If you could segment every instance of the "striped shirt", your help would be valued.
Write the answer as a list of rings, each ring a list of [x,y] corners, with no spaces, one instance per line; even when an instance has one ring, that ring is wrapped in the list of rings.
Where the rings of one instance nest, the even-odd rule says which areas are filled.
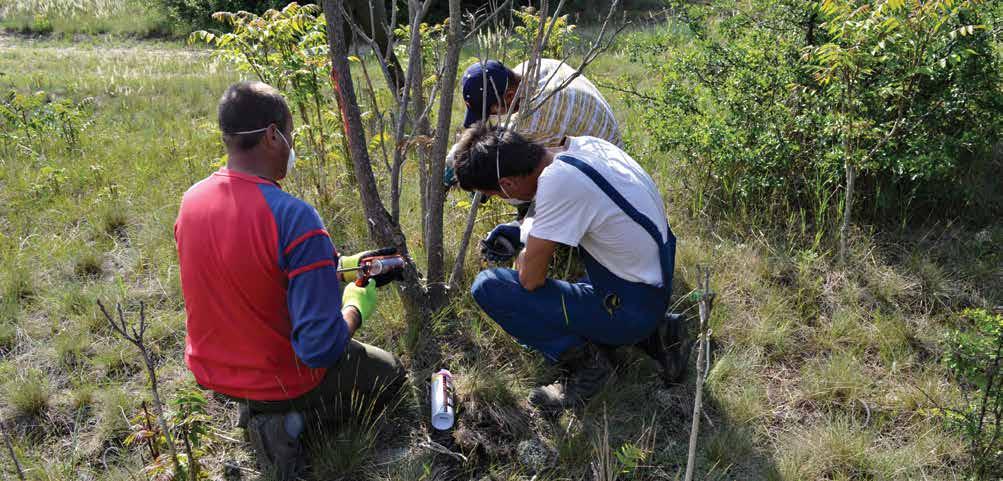
[[[564,137],[588,136],[601,138],[618,146],[623,147],[618,124],[609,104],[592,82],[582,75],[577,76],[564,88],[554,93],[569,78],[575,73],[576,69],[556,59],[540,59],[539,68],[534,80],[524,77],[522,81],[530,81],[529,86],[533,87],[530,114],[526,116],[524,108],[512,114],[512,122],[518,131],[529,139],[550,146],[560,145]],[[523,76],[529,62],[523,62],[512,69]]]

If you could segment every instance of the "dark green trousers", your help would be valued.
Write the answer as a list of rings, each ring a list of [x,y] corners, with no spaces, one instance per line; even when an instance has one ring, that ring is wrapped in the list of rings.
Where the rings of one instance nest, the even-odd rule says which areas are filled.
[[[399,360],[393,354],[381,349],[351,339],[342,358],[334,365],[327,369],[324,379],[316,388],[294,399],[278,401],[260,401],[237,399],[242,403],[246,403],[250,415],[265,413],[281,413],[295,410],[308,417],[322,421],[334,421],[348,414],[377,416],[382,410],[393,407],[403,394],[402,390],[405,383],[405,371]]]

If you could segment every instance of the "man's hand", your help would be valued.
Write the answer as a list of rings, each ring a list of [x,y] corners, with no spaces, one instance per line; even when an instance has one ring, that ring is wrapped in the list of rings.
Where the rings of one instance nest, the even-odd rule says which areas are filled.
[[[512,259],[519,251],[523,247],[520,238],[520,226],[517,220],[509,223],[498,225],[480,242],[482,256],[487,260],[494,262],[503,262]]]
[[[398,250],[394,247],[387,247],[379,249],[366,251],[349,256],[344,256],[339,259],[339,269],[357,268],[363,260],[370,257],[375,257],[391,255],[398,255]],[[381,274],[371,278],[375,283],[376,287],[381,287],[391,282],[402,279],[403,270],[395,269],[387,273]],[[346,283],[354,282],[358,277],[359,271],[355,270],[340,273],[342,281]]]
[[[362,321],[368,319],[375,310],[377,302],[377,295],[375,282],[371,280],[365,287],[359,287],[352,282],[347,284],[344,289],[342,302],[343,308],[352,307],[357,309],[361,318],[359,324],[361,325]]]

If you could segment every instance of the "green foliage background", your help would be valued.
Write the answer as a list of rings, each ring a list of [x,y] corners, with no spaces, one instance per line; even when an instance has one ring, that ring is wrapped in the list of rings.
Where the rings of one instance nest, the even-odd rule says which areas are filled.
[[[839,92],[823,85],[814,74],[818,64],[812,52],[822,44],[843,41],[828,30],[818,2],[725,0],[704,5],[674,3],[679,20],[671,31],[628,45],[627,53],[664,79],[659,87],[634,98],[643,109],[661,149],[678,153],[691,168],[688,183],[709,196],[696,199],[695,210],[711,206],[719,211],[748,213],[763,220],[802,226],[807,236],[826,230],[838,215],[843,174],[843,156]],[[930,221],[940,216],[959,217],[978,223],[994,221],[1003,210],[992,173],[999,162],[991,157],[1003,123],[1001,56],[995,38],[999,33],[1000,7],[985,1],[951,16],[939,35],[930,30],[884,38],[880,28],[870,32],[876,46],[872,54],[882,62],[867,74],[855,92],[853,124],[863,140],[875,144],[900,115],[895,102],[909,85],[913,90],[903,107],[906,127],[876,151],[862,168],[858,189],[864,200],[858,210],[868,222],[902,223]],[[918,40],[933,39],[915,66],[896,59],[909,57]],[[983,25],[971,33],[945,34],[966,25]],[[888,16],[905,21],[911,10]],[[851,156],[864,157],[863,152],[850,152]]]

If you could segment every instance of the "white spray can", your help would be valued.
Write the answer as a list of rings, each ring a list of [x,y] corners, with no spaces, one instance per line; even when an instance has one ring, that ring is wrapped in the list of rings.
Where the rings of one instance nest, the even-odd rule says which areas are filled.
[[[447,369],[442,369],[431,376],[431,422],[433,427],[438,430],[448,430],[453,426],[455,414],[453,400],[453,385],[451,373]]]

